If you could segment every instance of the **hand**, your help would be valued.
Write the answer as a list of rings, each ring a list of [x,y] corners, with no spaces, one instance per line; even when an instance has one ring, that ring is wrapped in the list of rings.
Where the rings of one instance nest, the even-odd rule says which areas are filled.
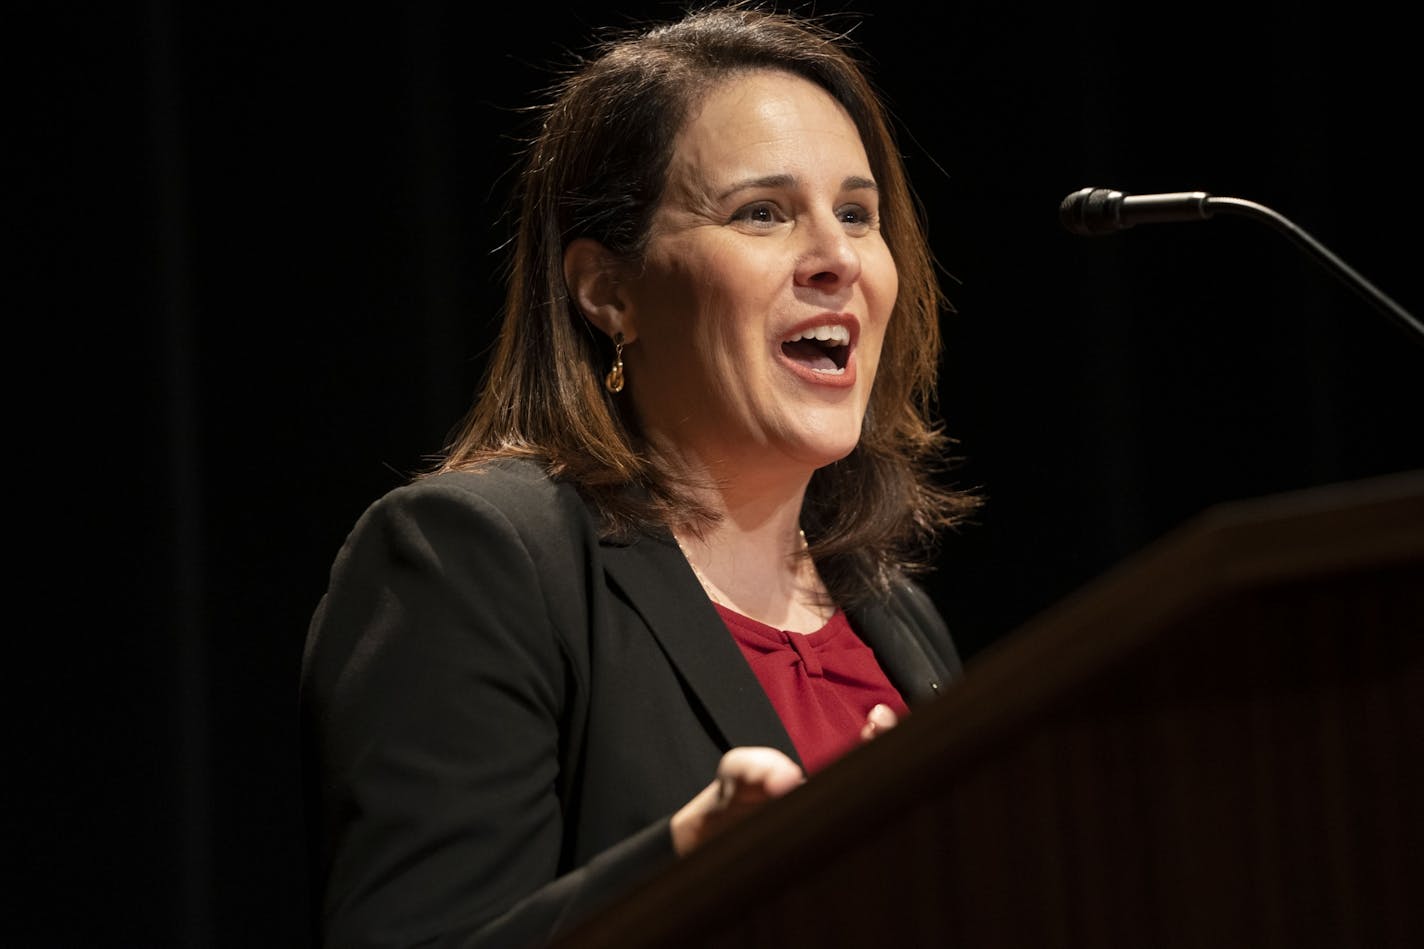
[[[867,719],[860,732],[860,737],[863,742],[868,741],[885,731],[895,726],[898,722],[898,718],[894,711],[887,705],[881,703],[874,706],[867,715]]]
[[[672,816],[671,826],[674,848],[678,856],[684,856],[744,818],[767,800],[780,797],[804,783],[805,776],[801,768],[784,753],[770,747],[737,747],[722,756],[713,782]]]

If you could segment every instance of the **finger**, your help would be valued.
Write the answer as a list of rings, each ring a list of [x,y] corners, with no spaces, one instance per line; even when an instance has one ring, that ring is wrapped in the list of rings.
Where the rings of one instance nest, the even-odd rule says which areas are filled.
[[[874,706],[867,715],[867,719],[861,730],[860,735],[862,741],[867,741],[875,737],[879,734],[894,727],[898,722],[898,718],[892,709],[885,704],[881,703]]]
[[[723,755],[713,781],[702,791],[673,815],[671,823],[674,851],[685,856],[706,841],[736,823],[768,799],[781,796],[805,782],[804,772],[791,758],[776,749],[756,747],[738,747]]]
[[[738,747],[727,752],[719,763],[717,777],[723,801],[751,802],[781,796],[803,783],[806,778],[800,766],[779,750],[765,747]]]

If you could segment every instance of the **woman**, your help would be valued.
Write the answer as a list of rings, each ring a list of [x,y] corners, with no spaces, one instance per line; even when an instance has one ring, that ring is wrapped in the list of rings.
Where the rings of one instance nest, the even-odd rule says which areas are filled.
[[[322,936],[330,946],[537,945],[567,931],[602,902],[733,824],[759,802],[782,795],[940,689],[960,668],[953,644],[928,599],[904,574],[936,532],[966,513],[972,500],[934,486],[928,473],[942,443],[929,418],[941,302],[921,225],[882,105],[842,40],[815,22],[738,5],[695,12],[678,22],[612,42],[556,90],[520,181],[520,219],[503,328],[481,395],[436,469],[374,503],[347,538],[312,624],[302,675]]]

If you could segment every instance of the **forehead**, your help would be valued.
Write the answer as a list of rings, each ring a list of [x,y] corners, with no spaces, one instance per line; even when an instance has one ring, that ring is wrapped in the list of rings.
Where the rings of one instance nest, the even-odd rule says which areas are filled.
[[[846,109],[822,88],[799,76],[781,71],[761,70],[733,74],[709,90],[691,113],[675,141],[669,177],[690,186],[697,179],[725,179],[776,172],[812,171],[822,167],[836,176],[856,175],[870,177],[869,163],[858,130]]]

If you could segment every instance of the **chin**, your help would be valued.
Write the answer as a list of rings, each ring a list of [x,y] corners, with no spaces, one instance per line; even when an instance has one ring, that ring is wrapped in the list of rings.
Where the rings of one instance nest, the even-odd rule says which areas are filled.
[[[803,441],[788,453],[812,470],[817,470],[842,460],[854,450],[859,441],[857,432],[855,437],[833,438],[822,437],[812,441]]]

